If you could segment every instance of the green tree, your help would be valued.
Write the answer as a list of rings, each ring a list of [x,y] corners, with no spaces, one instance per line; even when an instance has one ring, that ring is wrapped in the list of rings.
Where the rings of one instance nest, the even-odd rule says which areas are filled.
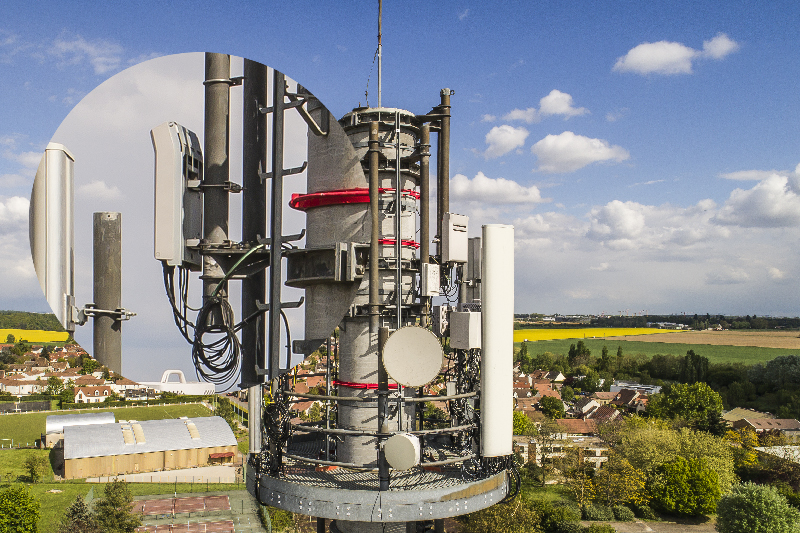
[[[614,453],[595,475],[594,482],[596,492],[595,499],[610,507],[627,503],[641,504],[647,502],[648,498],[646,490],[646,477],[644,472],[632,466],[628,460]]]
[[[104,491],[104,497],[94,502],[94,516],[101,530],[107,533],[132,533],[141,523],[140,517],[133,512],[131,505],[133,501],[133,497],[127,483],[116,479],[110,483],[106,484]]]
[[[92,374],[96,370],[99,364],[96,360],[89,358],[85,358],[83,361],[81,372],[83,375]]]
[[[308,420],[316,422],[322,420],[321,409],[319,402],[314,402],[309,410],[308,416]]]
[[[25,486],[19,485],[0,491],[0,533],[38,533],[37,523],[39,518],[39,511],[40,505],[38,501],[28,490]]]
[[[696,428],[708,423],[709,417],[713,416],[712,413],[721,413],[723,406],[721,396],[706,383],[698,382],[690,385],[678,383],[664,388],[661,393],[651,396],[648,405],[647,411],[649,415],[659,418],[667,419],[680,418],[686,420],[691,426]]]
[[[588,363],[592,353],[582,340],[579,340],[577,345],[571,344],[568,354],[568,362],[573,368]]]
[[[58,396],[64,389],[64,385],[61,379],[55,376],[48,377],[47,393],[53,396]]]
[[[561,440],[563,430],[554,420],[546,418],[535,428],[534,435],[537,447],[535,452],[539,456],[541,480],[542,486],[545,486],[548,475],[554,471],[556,466],[553,459],[556,455],[555,447]]]
[[[534,433],[536,428],[529,417],[520,411],[513,411],[513,435],[530,435]]]
[[[564,478],[564,484],[571,491],[577,502],[580,506],[588,505],[596,496],[596,488],[593,480],[595,472],[591,464],[585,461],[584,455],[585,451],[583,448],[573,446],[566,449],[564,455],[557,460],[556,465]]]
[[[563,401],[568,402],[572,402],[575,398],[575,394],[573,389],[569,386],[564,386],[561,390],[561,396]]]
[[[716,472],[721,492],[725,493],[735,482],[733,450],[729,442],[722,438],[703,432],[693,431],[688,428],[672,429],[667,421],[652,419],[647,420],[637,417],[631,417],[620,424],[608,426],[615,431],[609,431],[609,437],[616,443],[614,447],[615,451],[629,460],[634,467],[645,472],[649,479],[653,478],[659,465],[670,462],[677,457],[703,459],[708,467]]]
[[[219,416],[225,420],[234,432],[238,429],[235,419],[235,414],[232,406],[229,400],[226,398],[219,397],[218,406],[215,414]]]
[[[6,339],[6,343],[9,344],[14,344],[16,339],[15,338],[13,334],[8,334]]]
[[[709,367],[709,361],[706,357],[700,356],[692,350],[688,350],[686,355],[680,365],[680,382],[687,383],[703,382],[707,380]]]
[[[544,396],[539,401],[539,405],[544,415],[550,419],[557,419],[565,417],[565,411],[563,402],[557,398],[550,396]]]
[[[676,457],[675,459],[656,468],[654,478],[650,484],[649,491],[656,506],[668,513],[687,516],[696,516],[713,513],[721,496],[720,486],[716,472],[706,466],[702,459]]]
[[[49,461],[45,456],[34,453],[27,457],[23,464],[25,469],[28,473],[28,477],[31,482],[35,483],[42,479],[42,478],[49,469]]]
[[[717,512],[716,529],[721,533],[795,533],[799,531],[800,512],[790,506],[776,488],[769,486],[761,486],[748,482],[743,484],[735,486],[729,493],[722,497],[717,506]]]
[[[601,357],[598,361],[598,369],[602,372],[607,372],[611,370],[611,358],[607,346],[604,345],[601,353]]]
[[[599,374],[594,370],[584,366],[578,370],[584,376],[573,384],[584,392],[593,393],[601,389]]]
[[[65,403],[73,403],[75,400],[75,392],[74,387],[70,386],[64,388],[59,394],[59,398],[62,409]]]
[[[93,515],[82,497],[78,495],[73,503],[67,509],[62,517],[56,533],[101,533],[101,532]]]
[[[519,496],[508,505],[494,505],[480,511],[461,516],[456,519],[460,522],[460,532],[465,533],[484,533],[488,532],[499,533],[542,533],[541,516],[535,509],[528,505],[527,499]]]

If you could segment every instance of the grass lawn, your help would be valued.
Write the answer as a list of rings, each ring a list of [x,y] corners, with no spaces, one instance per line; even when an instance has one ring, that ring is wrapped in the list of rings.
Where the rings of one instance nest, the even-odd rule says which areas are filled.
[[[47,416],[54,415],[85,413],[93,413],[109,411],[114,413],[116,420],[155,420],[182,417],[198,417],[211,416],[211,412],[201,404],[173,405],[125,407],[108,409],[75,410],[46,413],[37,412],[33,413],[17,413],[0,415],[0,433],[3,439],[14,439],[14,445],[28,443],[32,445],[45,431]],[[10,441],[0,441],[5,448],[10,445]]]
[[[55,482],[50,481],[34,484],[25,484],[40,503],[40,518],[38,525],[39,533],[49,533],[55,530],[65,509],[79,496],[83,498],[93,489],[93,495],[94,499],[102,498],[105,484],[99,483],[88,483],[75,481]],[[162,484],[140,483],[130,483],[129,486],[134,497],[138,496],[172,494],[176,491],[180,494],[210,491],[227,491],[240,490],[244,489],[244,484],[214,484],[166,483]],[[0,490],[8,488],[10,484],[3,482],[0,486]]]
[[[611,356],[615,357],[618,346],[621,346],[624,354],[629,355],[643,354],[649,357],[658,354],[670,354],[678,356],[685,356],[688,350],[694,350],[696,354],[708,358],[710,363],[741,363],[748,364],[763,363],[779,356],[797,354],[797,350],[789,349],[769,348],[742,346],[725,346],[702,344],[687,344],[633,341],[624,341],[597,339],[583,339],[584,343],[591,351],[592,355],[599,357],[602,351],[603,346],[607,346]],[[578,342],[574,339],[541,341],[527,343],[529,354],[539,354],[545,352],[550,352],[556,354],[567,354],[571,345]]]

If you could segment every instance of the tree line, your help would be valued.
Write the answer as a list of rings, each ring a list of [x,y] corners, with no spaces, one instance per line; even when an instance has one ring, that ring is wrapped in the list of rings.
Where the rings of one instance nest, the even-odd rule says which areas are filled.
[[[66,331],[53,313],[38,313],[18,311],[12,311],[2,310],[0,313],[0,329],[9,329],[38,330],[62,332]]]

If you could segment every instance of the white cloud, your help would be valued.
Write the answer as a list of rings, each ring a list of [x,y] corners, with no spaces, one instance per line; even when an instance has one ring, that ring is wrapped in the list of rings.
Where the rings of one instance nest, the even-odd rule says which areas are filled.
[[[509,121],[523,121],[529,124],[540,122],[540,116],[537,109],[532,107],[523,110],[521,109],[515,109],[504,115],[503,119]]]
[[[795,177],[791,178],[774,174],[761,181],[752,188],[747,190],[737,188],[732,192],[722,208],[716,216],[714,221],[720,224],[744,227],[800,227],[800,180]]]
[[[781,270],[775,267],[769,267],[767,270],[769,277],[773,280],[783,280],[786,276],[785,272],[781,271]]]
[[[450,194],[453,201],[476,202],[492,204],[535,204],[548,201],[542,199],[539,189],[535,186],[525,187],[514,181],[501,178],[492,179],[480,172],[472,180],[461,174],[456,174],[450,181]]]
[[[470,11],[468,8],[458,14],[458,18],[462,21],[466,19],[469,14],[469,10]]]
[[[562,115],[568,118],[575,116],[585,115],[589,113],[588,109],[582,107],[578,108],[574,107],[573,101],[573,97],[569,94],[554,89],[546,96],[540,100],[540,113],[543,115]]]
[[[96,39],[89,42],[80,35],[70,36],[63,34],[54,40],[48,52],[60,59],[62,66],[77,65],[87,62],[92,66],[95,74],[105,74],[119,68],[122,61],[123,47],[116,43],[102,39]]]
[[[692,74],[692,60],[698,55],[697,51],[680,43],[663,41],[653,43],[643,43],[630,50],[626,55],[619,58],[613,68],[614,71],[625,72],[633,72],[641,74]]]
[[[488,114],[483,114],[481,120],[483,122],[493,122],[497,119],[496,115]]]
[[[743,269],[727,266],[720,269],[715,269],[707,273],[705,277],[706,283],[713,285],[724,285],[741,284],[747,282],[749,279],[749,275]]]
[[[524,127],[515,128],[508,125],[494,126],[485,136],[486,143],[489,145],[487,149],[484,153],[484,157],[487,159],[497,158],[515,149],[523,146],[529,133]]]
[[[5,234],[18,231],[23,227],[27,227],[29,208],[29,200],[26,198],[15,196],[0,201],[0,233]]]
[[[749,170],[743,170],[730,173],[726,173],[720,174],[720,177],[725,179],[741,181],[761,181],[777,173],[777,171]]]
[[[716,239],[725,239],[731,234],[729,229],[715,225],[712,220],[715,213],[716,204],[710,200],[704,200],[693,206],[682,208],[666,204],[659,206],[646,205],[630,201],[614,200],[604,205],[594,207],[588,212],[589,224],[585,236],[614,250],[633,249],[650,249],[685,248]]]
[[[28,152],[22,152],[15,155],[15,160],[22,165],[27,168],[37,168],[43,156],[43,152],[26,151]]]
[[[523,121],[529,124],[538,123],[543,116],[561,115],[567,118],[588,114],[589,110],[583,107],[574,107],[573,98],[570,94],[553,89],[549,94],[540,99],[539,108],[531,107],[524,109],[514,109],[502,117],[507,121]]]
[[[703,43],[703,52],[705,56],[715,59],[722,59],[727,55],[736,51],[740,48],[739,44],[732,40],[725,33],[719,33],[714,38]]]
[[[691,74],[693,70],[693,61],[699,58],[708,58],[718,60],[737,50],[740,46],[724,34],[720,33],[712,39],[703,43],[703,51],[696,50],[681,43],[676,42],[664,41],[640,44],[628,51],[625,55],[618,58],[613,68],[614,71],[623,72],[632,72],[644,75],[653,74],[673,75],[678,74]]]
[[[122,194],[120,190],[117,186],[108,186],[103,180],[94,180],[78,187],[77,193],[86,199],[95,200],[115,200],[121,198]]]
[[[623,118],[628,114],[629,110],[628,108],[622,108],[606,113],[605,117],[607,122],[615,122]]]
[[[618,145],[610,145],[607,141],[578,135],[570,131],[566,131],[558,135],[549,135],[532,146],[531,150],[537,157],[538,166],[536,170],[551,173],[563,173],[577,170],[595,162],[608,161],[620,162],[629,159],[630,155],[628,151]]]
[[[27,178],[18,173],[0,174],[0,187],[7,188],[12,188],[21,186],[24,184],[29,183],[30,177]]]
[[[607,271],[609,268],[609,263],[605,262],[602,262],[595,266],[590,266],[590,269],[593,270],[602,272],[603,271]]]
[[[646,226],[644,211],[649,210],[649,207],[633,202],[622,202],[617,199],[603,206],[594,208],[589,212],[590,222],[590,228],[587,234],[588,237],[597,240],[605,241],[612,244],[616,248],[629,248],[635,245],[636,238],[640,236]]]

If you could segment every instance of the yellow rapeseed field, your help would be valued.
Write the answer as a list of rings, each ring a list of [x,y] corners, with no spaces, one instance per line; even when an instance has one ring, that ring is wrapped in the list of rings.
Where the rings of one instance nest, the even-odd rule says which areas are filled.
[[[63,342],[67,340],[68,336],[68,332],[58,332],[38,330],[6,329],[0,329],[0,343],[5,343],[8,336],[10,334],[14,336],[15,341],[18,341],[22,339],[30,343]]]
[[[526,340],[532,342],[545,340],[603,338],[608,337],[640,335],[675,332],[680,330],[671,330],[651,328],[544,328],[542,329],[524,329],[514,330],[514,342],[522,342]]]

